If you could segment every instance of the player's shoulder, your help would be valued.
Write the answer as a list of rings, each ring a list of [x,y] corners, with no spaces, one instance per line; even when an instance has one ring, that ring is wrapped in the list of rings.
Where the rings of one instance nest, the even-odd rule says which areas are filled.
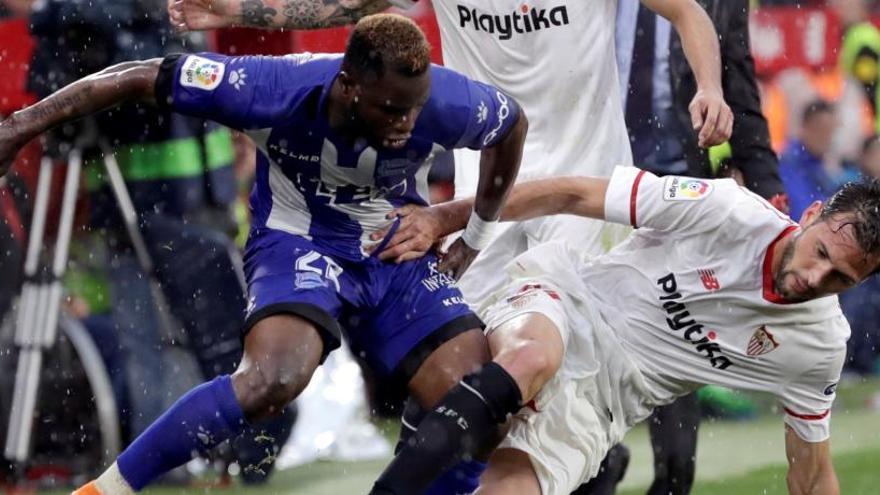
[[[442,142],[452,147],[467,129],[477,129],[490,123],[504,120],[510,115],[514,115],[518,107],[510,97],[494,86],[474,80],[452,69],[432,64],[431,69],[431,93],[419,117],[419,128],[416,132],[427,133],[433,136],[437,142]]]

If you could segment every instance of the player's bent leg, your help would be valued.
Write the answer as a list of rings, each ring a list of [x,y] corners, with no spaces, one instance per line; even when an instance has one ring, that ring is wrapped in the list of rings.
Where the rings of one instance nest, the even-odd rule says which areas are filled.
[[[476,328],[464,332],[454,337],[441,345],[428,356],[410,380],[408,386],[412,395],[424,409],[428,409],[438,403],[463,377],[479,370],[491,358],[486,338],[481,329]]]
[[[424,418],[418,428],[374,485],[373,494],[399,494],[424,493],[437,477],[461,459],[469,459],[486,444],[497,442],[497,428],[509,415],[519,409],[521,402],[517,385],[501,367],[491,362],[480,369],[461,378],[468,371],[490,357],[482,332],[474,329],[456,337],[439,348],[426,360],[410,382],[410,389],[414,396],[426,404],[435,401],[443,389],[455,384]],[[432,379],[434,374],[440,374],[441,380]],[[481,341],[483,346],[475,346]]]
[[[324,354],[324,343],[316,326],[304,318],[291,314],[276,314],[260,320],[245,337],[244,356],[238,369],[232,376],[233,388],[248,422],[278,415],[307,385]]]
[[[495,451],[489,462],[489,467],[480,479],[480,486],[474,495],[505,495],[509,494],[526,495],[541,495],[541,489],[539,481],[527,453],[517,449],[503,448]]]
[[[488,332],[488,338],[493,360],[505,369],[518,384],[524,403],[533,399],[543,385],[553,377],[561,364],[564,352],[564,344],[558,328],[550,318],[538,312],[522,314],[504,322]]]
[[[140,490],[160,475],[188,461],[194,451],[209,450],[220,443],[241,433],[250,421],[278,414],[306,385],[323,356],[325,345],[321,335],[313,324],[300,317],[287,314],[274,314],[258,321],[246,336],[242,363],[232,377],[225,375],[196,387],[181,398],[126,449],[112,466],[91,485],[82,489],[98,489],[102,495],[125,494]]]

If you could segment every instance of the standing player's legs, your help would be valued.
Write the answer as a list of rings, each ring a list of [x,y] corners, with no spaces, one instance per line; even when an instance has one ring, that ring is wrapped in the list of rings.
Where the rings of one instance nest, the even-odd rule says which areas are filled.
[[[649,495],[688,495],[694,480],[697,436],[700,419],[700,409],[695,392],[678,399],[672,403],[655,409],[648,421],[654,457],[655,478],[648,492]]]

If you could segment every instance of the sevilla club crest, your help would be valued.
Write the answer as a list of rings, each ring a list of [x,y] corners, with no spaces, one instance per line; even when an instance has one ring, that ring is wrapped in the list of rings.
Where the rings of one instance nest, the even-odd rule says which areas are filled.
[[[766,327],[762,325],[760,328],[755,331],[748,344],[747,351],[747,355],[752,356],[756,356],[765,354],[777,348],[779,345],[775,340],[772,334],[768,331]]]

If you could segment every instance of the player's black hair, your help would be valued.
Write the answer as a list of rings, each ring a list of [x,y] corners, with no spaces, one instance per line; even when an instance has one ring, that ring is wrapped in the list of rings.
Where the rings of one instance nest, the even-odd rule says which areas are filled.
[[[833,103],[823,99],[817,99],[810,102],[805,108],[802,114],[802,118],[801,122],[805,124],[811,120],[816,116],[823,113],[833,114],[835,111],[835,106]]]
[[[357,24],[349,37],[341,68],[347,72],[361,76],[382,78],[387,70],[410,77],[422,74],[430,67],[430,46],[423,33],[413,21],[403,16],[395,14],[377,14],[364,17]]]
[[[880,142],[880,134],[875,133],[868,137],[863,141],[862,152],[864,154],[868,152],[871,148]]]
[[[846,219],[841,226],[851,225],[857,242],[866,255],[880,255],[880,179],[874,178],[868,178],[855,182],[851,182],[845,185],[824,203],[820,216],[820,220],[824,220],[834,217]],[[874,274],[880,272],[880,265],[871,273]]]

